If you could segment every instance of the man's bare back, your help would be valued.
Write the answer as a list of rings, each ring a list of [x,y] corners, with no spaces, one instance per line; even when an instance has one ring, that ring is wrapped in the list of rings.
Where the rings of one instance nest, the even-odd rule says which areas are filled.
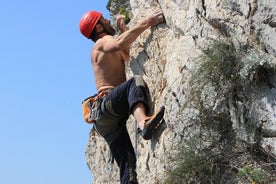
[[[91,60],[94,72],[94,76],[96,81],[96,85],[98,90],[99,91],[106,88],[115,87],[122,83],[126,81],[125,66],[125,62],[130,57],[122,50],[111,52],[104,52],[102,48],[104,42],[109,41],[111,41],[106,39],[109,37],[108,39],[115,39],[112,37],[107,36],[100,39],[96,42],[92,51],[92,60]]]

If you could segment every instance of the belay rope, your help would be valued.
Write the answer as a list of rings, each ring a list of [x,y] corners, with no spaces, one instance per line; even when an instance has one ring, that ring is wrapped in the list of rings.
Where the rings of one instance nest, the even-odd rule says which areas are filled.
[[[135,121],[134,131],[135,135],[135,152],[137,158],[138,156],[138,135],[137,131],[138,127],[137,121]]]
[[[109,173],[111,173],[113,169],[112,166],[112,165],[114,162],[114,158],[111,152],[111,150],[109,150],[108,159],[106,163],[106,166]]]

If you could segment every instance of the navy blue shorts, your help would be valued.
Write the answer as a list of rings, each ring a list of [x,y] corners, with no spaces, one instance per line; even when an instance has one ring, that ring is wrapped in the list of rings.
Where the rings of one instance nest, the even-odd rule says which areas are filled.
[[[142,102],[146,106],[146,110],[149,111],[149,105],[148,107],[149,101],[149,92],[148,88],[146,84],[143,80],[141,76],[136,76],[121,84],[111,91],[108,95],[105,100],[105,103],[111,102],[111,105],[114,112],[118,115],[123,116],[132,113],[132,109],[137,102]]]
[[[139,102],[142,102],[145,106],[146,111],[150,113],[151,107],[151,100],[148,88],[141,76],[134,76],[134,77],[124,82],[112,90],[108,92],[108,95],[104,99],[102,103],[102,114],[100,119],[95,123],[95,127],[99,133],[99,134],[103,136],[109,144],[120,134],[121,129],[125,126],[129,116],[132,112],[133,107]]]
[[[120,169],[120,179],[121,183],[127,183],[133,179],[132,176],[135,176],[136,181],[136,158],[133,146],[130,140],[129,133],[127,132],[126,123],[131,113],[133,108],[138,102],[142,102],[145,106],[147,112],[150,112],[151,108],[151,100],[148,87],[144,81],[141,76],[134,76],[134,77],[126,81],[118,86],[112,90],[108,92],[108,95],[104,99],[102,103],[102,117],[95,123],[95,127],[99,133],[99,134],[103,136],[108,144],[111,150],[112,155]]]

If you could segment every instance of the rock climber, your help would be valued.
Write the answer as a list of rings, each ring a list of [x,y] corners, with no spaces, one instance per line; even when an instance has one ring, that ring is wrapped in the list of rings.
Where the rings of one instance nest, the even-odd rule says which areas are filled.
[[[129,61],[129,53],[130,45],[135,41],[138,36],[148,28],[165,22],[162,11],[157,10],[139,23],[134,26],[130,29],[128,29],[122,19],[118,19],[117,25],[121,32],[120,36],[114,37],[116,31],[110,23],[110,20],[103,17],[102,13],[95,11],[90,11],[83,15],[80,21],[79,27],[82,34],[87,38],[95,42],[91,54],[91,63],[93,67],[94,75],[99,98],[101,98],[101,115],[95,123],[94,126],[99,134],[104,137],[110,148],[112,155],[120,169],[120,181],[122,184],[137,183],[136,162],[135,152],[126,127],[126,123],[131,113],[134,117],[142,134],[142,137],[146,140],[151,139],[155,128],[163,118],[164,112],[164,107],[161,107],[159,111],[150,116],[149,112],[151,108],[149,104],[149,90],[147,85],[141,76],[136,75],[128,80],[126,79],[125,66],[125,62]]]

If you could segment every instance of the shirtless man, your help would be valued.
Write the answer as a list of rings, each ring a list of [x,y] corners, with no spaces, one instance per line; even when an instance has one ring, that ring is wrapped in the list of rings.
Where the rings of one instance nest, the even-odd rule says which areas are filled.
[[[161,10],[158,10],[130,29],[127,29],[126,25],[120,21],[117,21],[117,25],[122,33],[117,38],[113,37],[115,33],[115,29],[111,26],[110,21],[104,18],[100,12],[92,11],[87,12],[80,20],[80,31],[85,37],[94,41],[95,43],[91,53],[91,61],[93,68],[98,94],[102,99],[101,117],[96,121],[95,126],[96,130],[105,138],[117,163],[120,168],[120,179],[121,183],[138,183],[136,177],[136,160],[135,153],[126,128],[126,123],[131,113],[136,120],[139,128],[142,132],[142,135],[145,140],[151,139],[153,131],[157,124],[162,120],[164,113],[164,106],[152,116],[147,116],[151,108],[149,101],[149,91],[145,82],[141,76],[135,76],[126,81],[125,62],[129,61],[129,50],[130,46],[141,33],[151,26],[155,26],[165,21]]]

